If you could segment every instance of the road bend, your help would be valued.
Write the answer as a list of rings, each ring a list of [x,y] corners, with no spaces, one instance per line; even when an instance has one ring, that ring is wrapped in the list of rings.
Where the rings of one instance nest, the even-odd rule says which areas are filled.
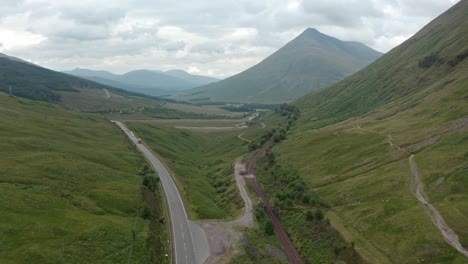
[[[160,160],[143,144],[139,144],[136,137],[123,123],[116,121],[111,121],[114,123],[125,132],[125,133],[151,163],[159,175],[168,205],[172,231],[173,260],[177,264],[202,264],[208,256],[209,252],[208,243],[206,236],[199,226],[189,220],[180,194],[172,178],[167,170]]]

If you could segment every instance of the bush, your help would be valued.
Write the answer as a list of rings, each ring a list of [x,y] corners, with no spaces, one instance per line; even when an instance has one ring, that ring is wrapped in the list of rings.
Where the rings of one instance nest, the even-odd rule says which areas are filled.
[[[267,219],[264,225],[264,230],[266,234],[270,236],[274,234],[274,227],[272,221],[269,219]]]
[[[322,211],[319,209],[318,208],[315,212],[315,219],[319,221],[323,220],[324,216]]]
[[[313,218],[313,214],[311,210],[307,210],[305,214],[305,217],[307,221],[312,221],[314,217]]]
[[[264,210],[261,208],[257,208],[255,212],[255,216],[257,220],[257,221],[262,222],[265,218],[266,216]]]
[[[151,211],[149,207],[146,203],[144,203],[143,208],[141,215],[141,218],[146,219],[150,219],[151,213]]]
[[[426,69],[437,63],[441,63],[442,61],[442,60],[438,55],[434,54],[427,56],[418,61],[418,65],[421,69],[422,68]]]
[[[157,187],[159,182],[159,178],[157,178],[157,176],[153,174],[147,174],[149,175],[145,175],[143,181],[143,185],[147,187],[147,188],[153,192],[155,191]]]

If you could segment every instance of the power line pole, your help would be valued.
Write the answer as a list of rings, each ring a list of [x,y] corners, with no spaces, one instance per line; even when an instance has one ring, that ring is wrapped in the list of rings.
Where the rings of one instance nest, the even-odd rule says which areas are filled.
[[[10,85],[9,88],[10,96],[12,96],[12,87]]]

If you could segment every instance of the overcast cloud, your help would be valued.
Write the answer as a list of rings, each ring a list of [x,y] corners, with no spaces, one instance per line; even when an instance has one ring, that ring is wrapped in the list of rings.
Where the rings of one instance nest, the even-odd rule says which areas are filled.
[[[259,62],[309,27],[316,28],[323,33],[345,40],[359,41],[381,52],[386,52],[410,37],[430,21],[456,3],[456,0],[267,0],[226,0],[222,1],[202,0],[193,1],[153,0],[63,0],[59,1],[41,0],[0,0],[0,52],[19,57],[55,70],[69,70],[77,67],[104,70],[119,73],[142,68],[158,70],[181,69],[194,73],[224,78],[239,72]]]

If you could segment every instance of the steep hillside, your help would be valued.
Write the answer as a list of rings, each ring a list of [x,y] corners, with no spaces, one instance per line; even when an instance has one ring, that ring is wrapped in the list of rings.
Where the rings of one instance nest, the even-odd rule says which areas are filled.
[[[77,92],[79,91],[75,88],[81,87],[100,88],[99,86],[88,81],[58,73],[38,66],[21,61],[8,58],[9,57],[0,57],[0,91],[10,93],[9,88],[12,87],[12,93],[15,95],[41,101],[56,102],[60,101],[60,95],[56,92],[60,91]]]
[[[309,28],[300,35],[273,54],[258,64],[236,75],[221,81],[181,93],[177,98],[184,100],[211,101],[238,102],[274,103],[288,102],[312,91],[340,80],[364,67],[380,56],[381,54],[359,43],[342,41]]]
[[[0,156],[0,229],[0,263],[53,263],[57,262],[72,263],[125,263],[129,261],[136,263],[148,263],[150,250],[156,255],[162,255],[160,244],[155,250],[147,240],[150,222],[140,217],[145,206],[142,197],[142,178],[140,170],[145,163],[132,144],[128,142],[120,130],[100,116],[66,111],[53,104],[4,95],[0,92]],[[131,247],[134,255],[129,255]]]
[[[130,113],[140,112],[146,109],[159,116],[170,116],[175,117],[181,114],[186,116],[190,114],[174,110],[166,109],[162,106],[168,102],[176,103],[174,100],[160,98],[129,91],[102,84],[44,68],[16,58],[7,56],[0,56],[0,92],[10,94],[10,86],[12,95],[41,101],[51,102],[62,106],[68,109],[84,112],[94,112],[107,113],[111,112]]]
[[[89,91],[102,93],[102,97],[106,97],[105,89],[121,96],[137,96],[144,97],[144,95],[93,82],[58,72],[53,71],[13,57],[7,56],[0,56],[0,91],[10,94],[10,88],[13,95],[31,99],[56,103],[60,103],[64,101],[63,94],[75,94],[78,98],[80,93],[86,93]]]
[[[361,71],[332,86],[307,95],[293,103],[300,108],[301,115],[288,139],[274,148],[273,153],[277,156],[278,166],[285,167],[291,166],[307,184],[330,207],[325,214],[331,223],[368,263],[465,263],[468,244],[468,136],[468,62],[467,55],[468,33],[468,1],[461,1],[425,27],[410,39]],[[304,207],[297,207],[302,209],[279,213],[285,216],[284,223],[289,226],[294,241],[303,241],[304,237],[313,236],[302,229],[304,218]],[[443,220],[434,220],[437,215],[434,210],[438,211]],[[310,254],[311,261],[318,260]],[[459,236],[454,236],[449,229]]]
[[[78,68],[71,71],[65,71],[65,73],[97,82],[103,84],[112,86],[130,91],[148,94],[151,95],[168,95],[173,94],[180,90],[184,90],[218,81],[218,79],[197,75],[193,75],[181,70],[172,70],[164,72],[160,71],[140,70],[132,71],[121,75],[112,73],[105,71],[98,71]]]
[[[404,43],[389,52],[363,70],[328,88],[311,93],[297,100],[294,104],[300,107],[303,112],[303,125],[308,128],[319,127],[366,113],[388,102],[411,94],[444,78],[450,82],[449,75],[456,71],[465,70],[461,66],[468,54],[468,21],[466,17],[466,1],[462,1],[457,6],[436,19]]]

